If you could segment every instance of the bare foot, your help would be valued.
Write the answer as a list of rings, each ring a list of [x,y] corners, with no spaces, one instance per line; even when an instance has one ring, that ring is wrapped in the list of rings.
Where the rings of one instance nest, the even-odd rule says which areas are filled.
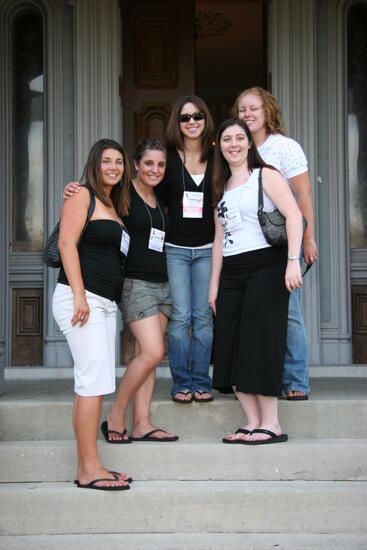
[[[225,439],[230,441],[243,440],[247,440],[248,436],[251,434],[252,430],[256,429],[259,425],[254,425],[248,424],[244,426],[243,426],[236,431],[236,433],[231,434],[226,437]]]
[[[95,483],[95,486],[108,487],[119,487],[124,486],[129,487],[129,483],[124,479],[120,479],[118,474],[114,474],[100,466],[80,472],[80,474],[78,477],[78,481],[80,485],[87,485],[92,481],[97,479],[102,480]]]
[[[129,440],[128,436],[126,432],[124,434],[125,428],[123,420],[111,410],[107,416],[107,424],[109,433],[108,436],[110,441],[114,441]]]
[[[175,402],[183,402],[191,403],[193,399],[193,395],[191,391],[187,390],[183,390],[175,393],[172,398]]]
[[[197,402],[208,402],[213,401],[213,396],[210,392],[196,391],[194,393],[194,400]]]
[[[267,434],[259,433],[253,433],[246,436],[246,440],[251,441],[255,441],[259,440],[263,441],[269,439],[271,439],[271,435]],[[259,429],[268,430],[274,433],[278,436],[282,434],[282,432],[281,428],[279,424],[273,425],[262,425],[262,424],[257,428]]]

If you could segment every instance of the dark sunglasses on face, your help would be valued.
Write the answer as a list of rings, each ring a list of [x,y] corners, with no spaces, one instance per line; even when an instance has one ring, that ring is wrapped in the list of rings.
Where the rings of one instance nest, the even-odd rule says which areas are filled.
[[[179,115],[179,122],[184,123],[190,122],[191,118],[195,121],[199,121],[204,119],[205,117],[205,113],[203,112],[195,112],[197,113],[189,114],[183,114]]]

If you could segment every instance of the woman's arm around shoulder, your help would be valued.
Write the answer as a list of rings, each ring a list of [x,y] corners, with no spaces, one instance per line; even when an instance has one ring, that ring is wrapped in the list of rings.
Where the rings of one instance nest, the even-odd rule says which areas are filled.
[[[222,225],[219,220],[217,213],[217,209],[215,207],[214,212],[215,235],[212,252],[212,266],[210,282],[209,288],[208,301],[210,306],[213,310],[214,314],[216,314],[216,303],[218,291],[220,274],[222,265],[222,261],[223,255],[222,256],[223,244],[224,230]]]
[[[288,242],[288,261],[285,278],[286,287],[291,292],[293,288],[299,288],[302,284],[302,279],[299,259],[302,236],[302,215],[287,182],[279,172],[268,168],[263,168],[263,189],[265,193],[286,219],[286,227]]]

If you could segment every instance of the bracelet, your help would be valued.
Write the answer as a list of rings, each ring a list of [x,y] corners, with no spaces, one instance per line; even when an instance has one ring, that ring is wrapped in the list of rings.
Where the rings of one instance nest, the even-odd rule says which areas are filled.
[[[288,258],[288,260],[292,261],[299,260],[299,256],[293,255],[289,255]]]

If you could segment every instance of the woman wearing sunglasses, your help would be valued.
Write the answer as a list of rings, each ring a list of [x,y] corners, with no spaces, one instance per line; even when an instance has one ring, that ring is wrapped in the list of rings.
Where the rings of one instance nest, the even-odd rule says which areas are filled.
[[[166,239],[167,268],[173,303],[173,310],[168,329],[168,355],[173,381],[171,392],[172,399],[178,403],[187,404],[193,401],[202,402],[213,401],[209,372],[213,335],[213,316],[207,300],[211,266],[211,250],[214,237],[214,227],[211,188],[214,124],[206,104],[202,99],[194,95],[187,95],[179,98],[173,108],[166,132],[166,144],[168,149],[166,174],[158,190],[168,210],[169,230]]]

